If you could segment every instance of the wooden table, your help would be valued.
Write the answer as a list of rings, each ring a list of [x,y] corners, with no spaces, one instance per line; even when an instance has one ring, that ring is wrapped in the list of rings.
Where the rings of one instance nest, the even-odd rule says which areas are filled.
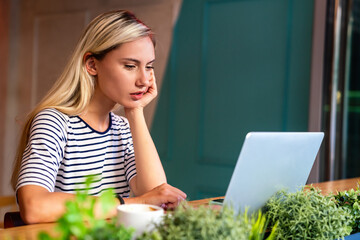
[[[20,240],[24,239],[29,240],[33,240],[38,239],[38,234],[43,231],[48,233],[52,235],[50,236],[55,236],[56,233],[55,228],[56,223],[45,223],[41,224],[35,224],[18,227],[8,228],[9,229],[0,230],[0,239],[3,240]]]
[[[3,230],[0,230],[0,240],[7,240],[18,239],[16,240],[24,239],[29,240],[33,239],[37,239],[38,234],[42,231],[47,232],[52,235],[56,234],[55,227],[56,223],[47,223],[45,224],[36,224],[18,227],[11,228]],[[313,184],[311,186],[321,189],[323,194],[336,193],[336,191],[342,191],[357,187],[359,182],[360,182],[360,178],[354,178],[350,179],[325,182]],[[222,197],[213,198],[191,201],[190,200],[189,204],[195,207],[202,205],[208,205],[210,200],[221,198]]]
[[[355,189],[357,188],[360,181],[360,178],[350,178],[352,179],[347,179],[334,181],[330,181],[326,182],[311,184],[314,187],[321,189],[322,193],[322,194],[327,195],[330,193],[332,193],[336,194],[337,191],[343,191],[351,189]]]

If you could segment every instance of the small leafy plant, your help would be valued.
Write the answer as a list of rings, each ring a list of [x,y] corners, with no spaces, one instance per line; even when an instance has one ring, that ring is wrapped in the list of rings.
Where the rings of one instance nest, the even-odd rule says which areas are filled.
[[[352,225],[354,221],[354,217],[348,208],[337,206],[333,196],[322,196],[319,190],[312,188],[309,190],[303,190],[292,193],[289,193],[284,191],[280,191],[270,198],[265,207],[266,215],[271,225],[277,223],[276,234],[277,239],[337,239],[349,235],[352,231]]]
[[[39,240],[49,240],[54,239],[63,240],[67,239],[88,240],[109,240],[114,239],[130,240],[134,231],[132,228],[128,229],[122,226],[117,226],[115,223],[115,219],[105,220],[105,216],[111,209],[115,208],[116,204],[113,191],[112,190],[104,191],[98,199],[100,203],[103,216],[99,218],[95,216],[95,207],[96,199],[93,197],[88,195],[88,190],[83,191],[77,191],[74,201],[68,201],[66,204],[66,212],[57,222],[57,229],[59,233],[59,237],[52,237],[47,233],[42,232],[39,236]],[[90,177],[86,179],[87,190],[91,184],[90,183],[94,181],[94,177]]]
[[[352,226],[352,233],[355,233],[360,232],[360,191],[358,186],[356,190],[353,189],[346,191],[339,192],[335,195],[334,196],[336,203],[339,207],[344,207],[348,209],[354,217],[354,220]]]
[[[224,207],[221,211],[208,207],[202,206],[198,208],[194,208],[186,204],[180,206],[173,212],[166,214],[162,223],[158,225],[155,231],[151,233],[145,233],[137,239],[142,240],[161,240],[165,239],[174,240],[216,239],[223,240],[221,239],[257,240],[264,239],[267,223],[265,218],[260,211],[257,215],[253,215],[249,218],[246,213],[244,214],[234,215],[234,211],[230,208]],[[274,239],[274,233],[270,233],[267,239],[268,240]]]

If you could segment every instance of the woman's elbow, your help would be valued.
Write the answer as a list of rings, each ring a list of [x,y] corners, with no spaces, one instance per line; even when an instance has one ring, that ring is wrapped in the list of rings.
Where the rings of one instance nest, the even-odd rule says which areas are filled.
[[[20,212],[21,218],[25,224],[34,224],[41,223],[37,217],[36,214],[29,213],[27,212],[22,211]]]
[[[42,208],[39,204],[37,200],[33,198],[30,198],[23,201],[19,200],[20,213],[22,220],[27,224],[33,224],[40,223],[42,222],[41,217],[41,208]]]
[[[22,219],[24,223],[29,224],[34,224],[44,222],[42,216],[44,212],[44,206],[42,206],[42,203],[41,198],[37,197],[39,196],[38,194],[34,194],[32,195],[27,193],[25,194],[21,192],[18,192],[18,198],[20,213]]]

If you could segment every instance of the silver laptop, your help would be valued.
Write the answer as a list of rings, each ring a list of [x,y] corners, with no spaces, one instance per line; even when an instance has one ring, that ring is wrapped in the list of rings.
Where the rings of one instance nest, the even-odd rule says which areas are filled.
[[[325,134],[321,132],[251,132],[247,134],[226,193],[224,201],[224,205],[231,205],[237,213],[240,209],[243,213],[247,207],[249,214],[261,208],[271,196],[279,190],[284,189],[291,191],[296,191],[305,185]]]

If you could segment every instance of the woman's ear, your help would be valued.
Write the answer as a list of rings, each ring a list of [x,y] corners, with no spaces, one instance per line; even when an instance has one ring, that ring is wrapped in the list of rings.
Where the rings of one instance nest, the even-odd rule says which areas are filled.
[[[89,74],[95,76],[97,75],[97,72],[95,63],[95,59],[93,55],[89,52],[84,55],[83,60],[85,64],[86,69]]]

